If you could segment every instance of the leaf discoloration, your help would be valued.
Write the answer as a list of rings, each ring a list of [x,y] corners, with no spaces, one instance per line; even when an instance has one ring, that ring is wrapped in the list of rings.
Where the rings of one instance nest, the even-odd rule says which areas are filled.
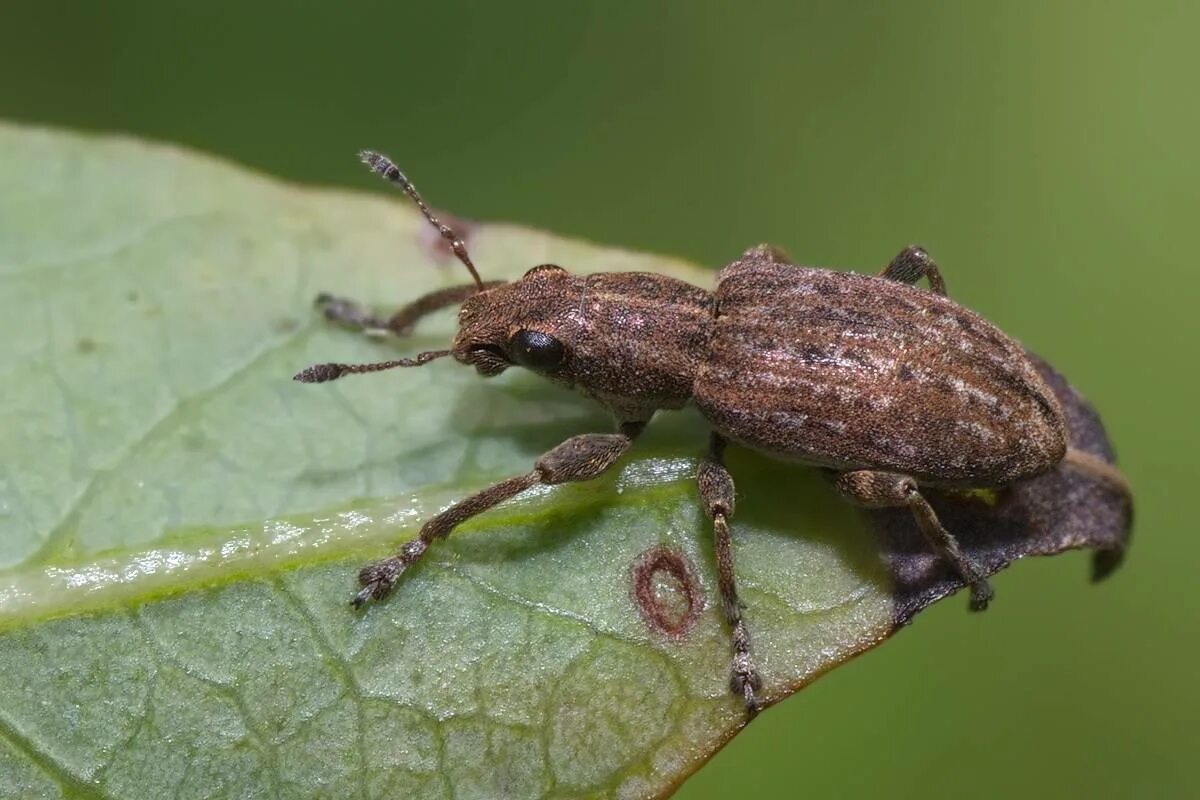
[[[687,558],[683,553],[663,545],[656,545],[638,556],[631,570],[631,593],[638,610],[649,630],[671,639],[683,639],[689,634],[706,605],[704,590]]]

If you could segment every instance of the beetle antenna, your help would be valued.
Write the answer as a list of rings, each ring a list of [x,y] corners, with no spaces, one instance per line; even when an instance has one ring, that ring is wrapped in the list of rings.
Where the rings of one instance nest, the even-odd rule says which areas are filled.
[[[442,238],[446,240],[456,256],[466,267],[475,281],[478,291],[484,291],[485,286],[470,258],[464,242],[453,229],[439,220],[422,198],[413,185],[399,168],[386,156],[372,151],[364,150],[359,153],[361,161],[382,177],[400,187],[416,204],[426,218],[439,232]]]
[[[450,350],[424,351],[414,358],[362,364],[324,363],[310,366],[294,376],[294,380],[306,383],[320,383],[334,380],[349,374],[371,373],[401,367],[412,367],[421,366],[433,360],[450,355]]]

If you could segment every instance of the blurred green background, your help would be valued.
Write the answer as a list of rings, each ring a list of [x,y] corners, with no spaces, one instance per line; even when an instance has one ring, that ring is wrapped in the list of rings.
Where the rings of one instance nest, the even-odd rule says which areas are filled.
[[[1108,585],[1088,586],[1084,555],[1020,563],[997,579],[998,600],[985,616],[967,615],[962,597],[938,605],[880,649],[836,671],[756,721],[682,788],[680,799],[747,796],[1200,797],[1200,695],[1196,675],[1200,613],[1195,577],[1200,547],[1191,507],[1196,482],[1197,224],[1200,201],[1199,5],[1187,3],[1008,2],[1004,3],[351,3],[127,2],[82,4],[8,1],[0,12],[0,117],[136,135],[191,145],[294,180],[382,190],[352,157],[364,145],[393,154],[433,203],[460,216],[509,220],[606,243],[680,255],[716,268],[762,240],[782,245],[803,263],[875,270],[910,241],[927,245],[943,267],[953,297],[987,315],[1057,365],[1101,410],[1139,499],[1135,543],[1128,564]]]

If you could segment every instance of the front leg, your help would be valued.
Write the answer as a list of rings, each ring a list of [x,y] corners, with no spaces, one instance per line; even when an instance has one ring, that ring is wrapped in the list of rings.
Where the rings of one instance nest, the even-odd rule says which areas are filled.
[[[463,500],[428,520],[421,528],[418,537],[404,544],[394,556],[361,569],[359,580],[363,587],[353,599],[353,604],[358,608],[371,599],[381,599],[390,591],[407,568],[420,559],[434,540],[448,536],[459,524],[534,486],[591,480],[606,471],[626,452],[645,426],[645,422],[620,423],[617,434],[584,434],[570,438],[538,458],[532,472],[507,479]]]
[[[323,293],[316,296],[314,303],[327,319],[353,329],[374,335],[391,333],[400,336],[407,335],[421,318],[444,308],[459,305],[468,297],[483,290],[473,283],[464,285],[449,287],[432,291],[403,306],[387,318],[377,316],[356,301]],[[483,283],[484,290],[499,285],[504,281],[488,281]]]
[[[942,526],[934,510],[920,493],[915,480],[905,475],[881,471],[859,470],[845,473],[839,476],[835,484],[838,490],[855,503],[869,508],[906,507],[910,509],[921,532],[940,557],[952,566],[971,590],[970,607],[974,612],[986,609],[994,594],[982,571],[962,551],[956,538]]]
[[[752,715],[760,709],[756,694],[761,688],[761,679],[752,660],[750,638],[742,614],[742,604],[737,593],[734,572],[734,563],[728,519],[734,512],[734,483],[723,462],[723,458],[726,442],[719,434],[712,433],[709,453],[701,462],[697,477],[700,495],[706,515],[712,520],[714,532],[714,547],[718,571],[718,578],[724,613],[731,630],[731,641],[733,654],[730,687],[732,692],[742,697],[747,711]]]

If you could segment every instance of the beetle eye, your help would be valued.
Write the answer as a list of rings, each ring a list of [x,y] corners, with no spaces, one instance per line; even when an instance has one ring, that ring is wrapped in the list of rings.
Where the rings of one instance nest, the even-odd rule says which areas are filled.
[[[549,371],[559,366],[565,359],[566,351],[561,341],[547,334],[532,330],[520,330],[510,339],[509,348],[511,356],[515,362],[535,371]]]

